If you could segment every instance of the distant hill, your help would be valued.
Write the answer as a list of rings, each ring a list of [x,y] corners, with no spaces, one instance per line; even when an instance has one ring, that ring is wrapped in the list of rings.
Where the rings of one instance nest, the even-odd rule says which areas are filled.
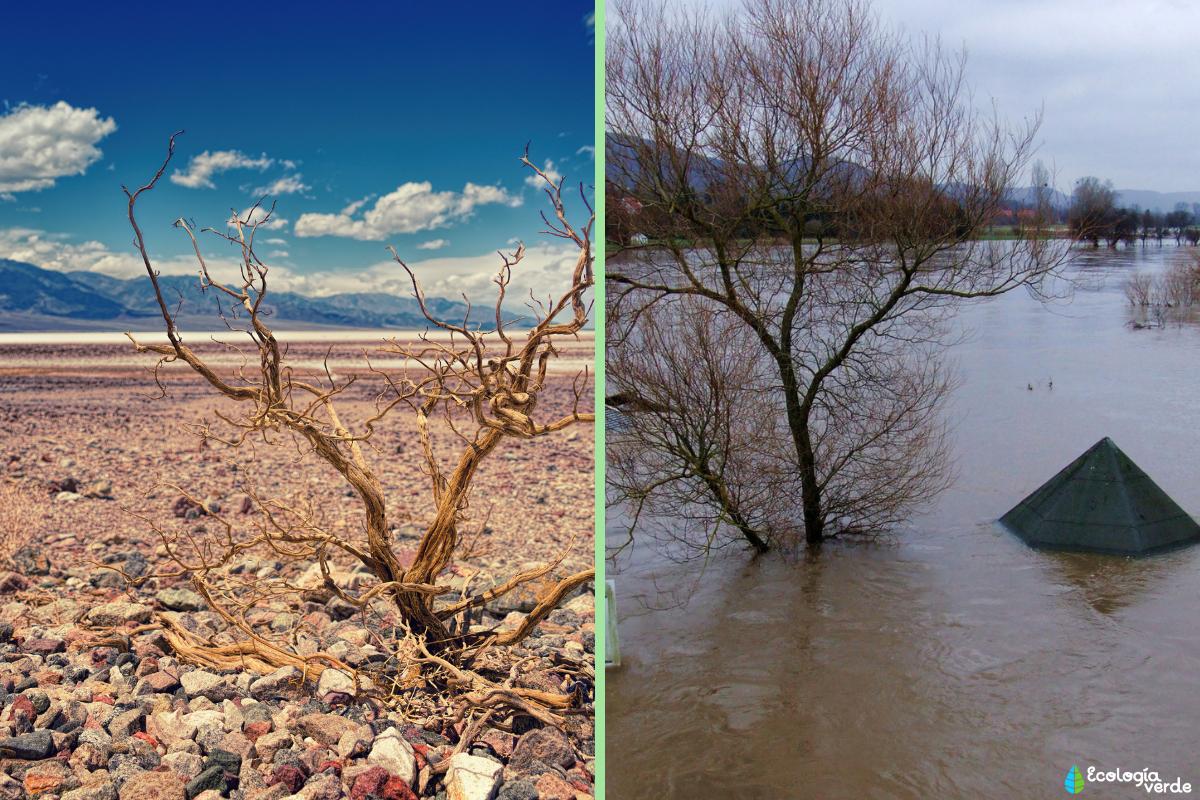
[[[1190,211],[1193,203],[1200,203],[1200,190],[1166,193],[1149,190],[1125,189],[1119,189],[1117,201],[1119,205],[1126,207],[1138,206],[1143,209],[1166,212],[1173,211],[1178,203],[1185,203]]]
[[[610,134],[606,140],[606,166],[609,179],[619,183],[639,174],[644,166],[639,161],[639,150],[647,146],[647,142],[626,136]],[[708,185],[712,175],[719,174],[723,167],[721,161],[698,153],[691,153],[690,157],[691,169],[688,182],[696,189],[702,189]],[[1035,187],[1014,187],[1007,193],[1006,202],[1018,206],[1033,206],[1036,202]],[[844,161],[831,174],[834,178],[852,181],[864,174],[864,168],[850,161]],[[1050,191],[1050,202],[1053,208],[1066,209],[1070,204],[1070,196],[1056,189]],[[798,174],[808,168],[808,159],[798,158],[787,163],[787,171]],[[963,189],[961,184],[948,184],[943,187],[951,197]]]
[[[151,284],[145,277],[124,280],[97,273],[79,271],[63,273],[8,259],[0,259],[0,331],[90,330],[159,330],[163,325]],[[290,292],[269,292],[266,304],[275,328],[373,328],[424,329],[427,325],[415,298],[381,293],[347,293],[315,298]],[[203,292],[196,276],[160,276],[160,282],[173,310],[177,306],[180,326],[210,330],[219,327],[217,291]],[[466,310],[465,303],[439,298],[426,299],[432,312],[450,320],[461,320]],[[482,320],[477,309],[472,317]]]
[[[1007,194],[1007,201],[1015,205],[1030,207],[1036,206],[1037,196],[1035,186],[1027,187],[1014,187]],[[1070,206],[1071,200],[1070,196],[1056,189],[1052,189],[1049,194],[1050,206],[1057,209],[1064,209]]]

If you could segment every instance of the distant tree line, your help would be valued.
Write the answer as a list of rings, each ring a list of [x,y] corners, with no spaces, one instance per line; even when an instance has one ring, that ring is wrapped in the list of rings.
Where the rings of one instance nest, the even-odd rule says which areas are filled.
[[[684,211],[690,209],[719,210],[722,215],[738,220],[729,233],[736,239],[790,243],[799,231],[802,239],[817,242],[832,241],[874,243],[881,235],[875,219],[881,211],[894,205],[898,195],[905,195],[904,176],[896,176],[887,187],[861,186],[866,181],[854,173],[827,180],[809,196],[763,206],[761,198],[725,175],[705,174],[702,189],[684,182],[674,187],[672,195],[647,202],[643,192],[625,185],[635,181],[626,174],[619,180],[606,179],[607,239],[622,248],[650,239],[660,243],[665,239],[689,240],[693,233]],[[920,213],[913,215],[911,236],[935,239],[968,240],[991,223],[991,219],[980,219],[973,208],[977,189],[961,190],[958,196],[952,188],[923,186],[914,181],[909,196],[919,199]],[[857,203],[850,207],[841,200],[849,193],[857,194]]]
[[[1102,242],[1114,249],[1120,244],[1131,245],[1139,241],[1144,245],[1152,239],[1160,246],[1165,239],[1172,238],[1178,246],[1184,243],[1194,246],[1200,243],[1200,230],[1197,226],[1197,214],[1200,204],[1177,203],[1173,211],[1166,213],[1133,207],[1117,206],[1117,195],[1110,182],[1089,176],[1082,179],[1076,185],[1067,214],[1068,229],[1074,239],[1091,243],[1095,248]]]

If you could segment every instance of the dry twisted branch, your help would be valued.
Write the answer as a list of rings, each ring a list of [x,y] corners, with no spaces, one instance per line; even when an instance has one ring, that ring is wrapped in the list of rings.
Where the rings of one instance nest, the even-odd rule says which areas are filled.
[[[207,230],[233,246],[241,261],[237,281],[221,281],[210,272],[192,224],[180,218],[174,225],[187,235],[199,265],[201,286],[227,301],[243,328],[221,313],[228,328],[249,338],[252,348],[228,347],[241,356],[242,366],[231,376],[186,343],[165,296],[134,212],[138,199],[156,186],[174,154],[176,136],[171,137],[166,158],[149,182],[135,191],[126,190],[129,220],[165,325],[167,344],[143,343],[127,333],[138,351],[158,355],[155,380],[162,391],[159,367],[182,361],[237,410],[215,412],[227,432],[200,426],[202,440],[220,442],[233,449],[279,445],[289,438],[301,459],[311,454],[331,468],[358,498],[362,519],[361,537],[334,530],[310,501],[269,497],[248,485],[255,514],[245,522],[206,507],[204,532],[171,530],[144,517],[158,535],[168,566],[141,578],[187,579],[227,626],[232,642],[213,643],[184,628],[170,614],[159,617],[165,639],[183,658],[215,668],[245,668],[264,673],[290,664],[313,676],[331,666],[391,695],[419,683],[466,688],[487,708],[508,707],[552,721],[548,708],[570,705],[565,699],[498,685],[468,668],[491,648],[517,644],[571,592],[594,577],[591,569],[567,576],[549,588],[519,628],[505,633],[471,631],[470,611],[549,573],[557,564],[523,572],[447,607],[437,609],[436,598],[453,590],[437,581],[456,558],[474,479],[481,464],[508,440],[547,436],[595,416],[585,409],[586,370],[575,378],[571,413],[542,420],[536,409],[561,337],[576,337],[588,321],[593,274],[590,239],[595,214],[581,228],[569,221],[561,188],[524,155],[521,162],[541,178],[554,213],[544,216],[548,234],[573,244],[579,252],[564,291],[534,308],[536,317],[521,341],[502,307],[525,247],[500,255],[493,329],[470,324],[470,309],[460,323],[433,314],[415,272],[391,251],[408,276],[421,310],[438,337],[423,333],[413,345],[393,339],[381,351],[404,359],[400,374],[376,368],[367,357],[366,370],[383,384],[374,415],[357,425],[343,418],[335,404],[359,376],[338,380],[324,360],[323,374],[307,379],[292,363],[267,322],[268,267],[254,252],[255,233],[272,215],[258,206],[229,220],[230,233]],[[267,553],[284,563],[319,564],[320,589],[355,606],[363,616],[392,614],[403,634],[393,638],[388,668],[363,675],[326,653],[300,655],[284,636],[263,633],[254,615],[267,602],[315,590],[283,578],[237,579],[228,567],[250,553]],[[376,427],[399,407],[410,407],[416,419],[423,469],[429,474],[432,514],[409,565],[394,552],[384,487],[368,458]],[[359,592],[329,566],[333,552],[357,561],[374,582]],[[457,436],[458,450],[449,461],[439,459],[430,430],[439,421]],[[204,501],[179,488],[186,501],[203,508]],[[376,601],[388,601],[391,611],[380,611]]]

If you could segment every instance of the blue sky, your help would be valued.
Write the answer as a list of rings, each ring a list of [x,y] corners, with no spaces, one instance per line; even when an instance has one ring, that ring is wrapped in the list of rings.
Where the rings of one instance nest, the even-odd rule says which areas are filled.
[[[567,185],[592,184],[594,105],[592,3],[547,0],[536,3],[344,3],[290,3],[260,14],[254,6],[212,7],[154,3],[122,4],[98,13],[95,4],[61,3],[38,9],[31,3],[6,9],[6,45],[0,49],[0,255],[59,269],[92,269],[124,277],[138,274],[120,184],[140,185],[154,172],[172,130],[185,129],[168,177],[139,203],[139,218],[164,272],[193,272],[184,238],[169,225],[179,215],[215,227],[268,191],[277,199],[278,228],[259,232],[259,250],[280,277],[276,285],[312,293],[396,288],[398,267],[388,266],[385,245],[392,244],[418,269],[431,294],[486,291],[498,250],[520,237],[531,250],[523,282],[533,285],[559,267],[567,252],[539,234],[544,197],[530,185],[517,158],[529,141],[533,160],[567,177]],[[214,240],[206,247],[216,259],[232,264],[230,249]]]

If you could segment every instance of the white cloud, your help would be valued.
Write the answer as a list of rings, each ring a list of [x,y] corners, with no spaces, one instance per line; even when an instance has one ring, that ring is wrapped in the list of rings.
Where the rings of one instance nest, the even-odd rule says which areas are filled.
[[[120,278],[140,278],[146,274],[137,251],[113,252],[98,241],[72,242],[67,235],[29,228],[0,228],[0,256],[63,272],[92,271]],[[276,264],[270,265],[273,290],[323,296],[346,292],[382,292],[411,297],[411,285],[401,266],[388,259],[359,270],[303,272]],[[465,293],[477,307],[489,305],[495,296],[494,278],[502,262],[495,250],[471,257],[437,257],[405,262],[413,269],[428,296],[458,298]],[[533,244],[526,251],[525,258],[513,269],[506,310],[522,315],[531,290],[540,298],[565,290],[579,252],[571,246],[557,241]],[[214,237],[201,239],[210,273],[219,281],[236,281],[240,272],[239,261],[230,255],[231,250]],[[193,255],[158,256],[152,253],[154,267],[165,275],[196,275],[200,269]],[[270,252],[269,258],[289,258],[287,251]]]
[[[96,241],[72,242],[67,235],[28,228],[0,228],[0,257],[31,263],[42,268],[64,272],[81,271],[96,272],[123,279],[145,276],[145,269],[140,257],[132,248],[127,252],[112,252],[103,243]],[[179,255],[152,260],[156,269],[167,275],[198,274],[199,266],[193,255]],[[206,255],[211,273],[219,279],[234,280],[239,274],[238,262],[222,254]],[[222,248],[222,252],[228,254],[228,248]]]
[[[274,259],[285,259],[290,257],[289,251],[285,250],[275,250],[268,253],[268,257]]]
[[[232,214],[226,224],[232,226],[239,218],[243,225],[248,227],[257,223],[260,230],[276,230],[285,228],[289,221],[279,215],[277,211],[273,212],[259,204],[241,212],[236,219]]]
[[[542,168],[543,173],[552,181],[556,184],[563,179],[562,173],[557,170],[553,160],[547,159]],[[537,189],[546,188],[545,182],[541,176],[531,172],[524,180],[526,185]]]
[[[448,240],[440,238],[437,239],[429,240],[416,245],[417,249],[426,250],[436,250],[444,248],[450,244]]]
[[[76,108],[61,100],[51,106],[19,105],[0,115],[0,196],[10,196],[15,192],[34,191],[52,187],[58,177],[82,174],[103,155],[96,144],[117,129],[113,118],[102,118],[96,108]]]
[[[584,145],[576,150],[576,155],[585,155],[590,158],[595,158],[595,147],[592,145]]]
[[[521,197],[511,195],[502,187],[467,183],[461,193],[450,191],[434,192],[429,181],[404,183],[395,190],[379,198],[359,216],[359,212],[367,205],[366,199],[353,202],[336,214],[307,213],[300,216],[295,225],[295,235],[305,237],[338,236],[370,241],[381,240],[392,234],[412,233],[444,227],[470,217],[477,206],[496,204],[514,207],[522,204]]]
[[[263,187],[255,188],[254,195],[274,195],[303,193],[310,190],[311,186],[303,183],[301,174],[297,173],[279,178]]]
[[[279,246],[286,246],[288,243],[286,239],[275,237],[273,238],[269,238],[264,240],[265,244]]]
[[[464,292],[477,307],[490,305],[495,296],[494,278],[502,262],[494,249],[476,256],[462,257],[444,256],[404,262],[415,272],[427,296],[459,298]],[[578,253],[573,246],[557,242],[537,243],[527,248],[524,259],[514,268],[506,308],[513,313],[523,313],[531,289],[540,298],[559,293],[567,287]],[[385,260],[363,269],[333,272],[327,271],[288,275],[288,290],[317,296],[348,292],[381,292],[411,296],[411,283],[402,268],[392,260]],[[502,248],[509,252],[514,248]]]
[[[210,151],[206,150],[190,159],[185,171],[175,170],[170,177],[171,182],[188,188],[216,188],[212,180],[214,175],[235,169],[255,169],[261,171],[271,167],[275,162],[264,153],[255,159],[237,150]]]

